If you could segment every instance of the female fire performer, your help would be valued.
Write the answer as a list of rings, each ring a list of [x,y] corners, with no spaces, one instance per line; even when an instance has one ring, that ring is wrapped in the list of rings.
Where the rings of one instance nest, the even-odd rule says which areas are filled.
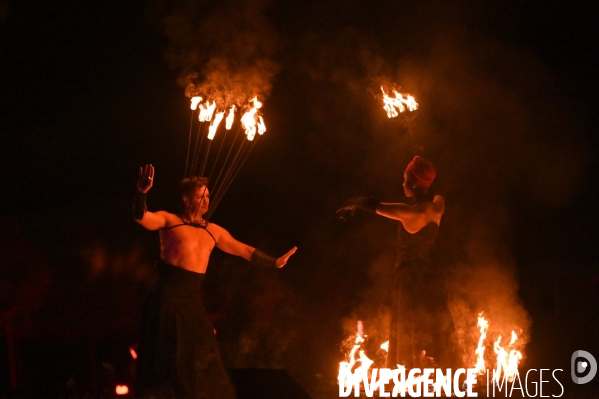
[[[146,196],[153,184],[154,170],[152,164],[140,168],[133,210],[135,221],[149,230],[159,230],[161,249],[161,258],[156,264],[158,282],[145,308],[139,345],[136,390],[138,394],[162,397],[191,398],[235,398],[235,391],[221,361],[211,321],[203,305],[200,295],[200,289],[208,264],[210,254],[215,246],[225,252],[242,257],[255,265],[282,268],[297,247],[277,259],[273,258],[254,248],[235,240],[224,228],[203,219],[209,204],[209,193],[206,178],[197,177],[183,179],[182,186],[183,212],[178,215],[164,211],[148,212],[146,206]]]
[[[448,307],[445,290],[441,273],[434,259],[435,253],[435,244],[445,204],[444,197],[435,194],[432,184],[436,175],[434,164],[416,155],[405,170],[403,186],[405,195],[411,200],[411,204],[401,203],[382,203],[373,199],[362,197],[353,198],[337,211],[338,216],[343,219],[352,216],[358,208],[398,221],[398,246],[392,290],[390,293],[392,313],[387,365],[392,369],[401,364],[407,368],[444,367],[456,367],[460,363],[453,337],[454,328],[453,320]]]

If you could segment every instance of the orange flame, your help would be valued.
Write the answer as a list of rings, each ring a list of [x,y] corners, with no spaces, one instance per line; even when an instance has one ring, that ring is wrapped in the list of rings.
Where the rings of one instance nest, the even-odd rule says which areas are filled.
[[[213,140],[217,130],[218,126],[223,118],[224,114],[224,112],[218,112],[215,116],[212,122],[209,127],[208,139]]]
[[[203,97],[195,96],[191,98],[191,107],[190,105],[191,110],[196,110],[199,102],[203,99],[201,98]]]
[[[226,130],[230,130],[232,126],[234,119],[235,109],[235,105],[232,105],[229,111],[229,113],[226,119]]]
[[[380,348],[386,351],[387,353],[389,349],[389,341],[384,342],[386,343],[381,344]]]
[[[265,133],[266,129],[262,116],[258,116],[258,134],[262,135]]]
[[[500,335],[494,345],[494,350],[497,356],[497,360],[496,367],[494,371],[494,379],[500,380],[502,372],[509,382],[513,381],[514,378],[518,372],[518,367],[519,363],[522,358],[522,355],[520,351],[513,349],[508,353],[500,344],[502,338]],[[512,330],[512,340],[510,343],[510,347],[515,341],[514,337],[518,338]]]
[[[364,341],[363,337],[358,333],[355,338],[355,343],[352,348],[350,352],[348,357],[348,361],[344,361],[340,362],[340,367],[338,377],[338,383],[343,386],[346,387],[349,382],[347,379],[347,375],[354,374],[352,370],[357,361],[361,361],[361,358],[357,360],[355,355],[358,350],[361,346]],[[363,351],[359,351],[361,352],[360,357],[363,355]],[[367,358],[367,356],[366,359],[371,360]],[[342,380],[342,376],[344,377]]]
[[[374,372],[370,367],[375,363],[366,356],[362,346],[365,341],[364,327],[362,322],[358,320],[357,330],[351,350],[346,354],[345,361],[339,363],[339,373],[337,378],[339,385],[345,388],[361,380],[366,375],[372,374],[372,380],[376,379]],[[494,380],[505,379],[511,383],[518,375],[518,368],[523,356],[517,347],[518,335],[512,330],[511,337],[507,350],[501,346],[501,334],[492,345],[496,356],[494,366],[491,366]],[[480,375],[484,375],[487,369],[485,362],[485,341],[489,332],[489,321],[484,318],[482,311],[478,316],[478,325],[480,336],[475,350],[476,362],[475,367]],[[421,384],[423,376],[419,376],[411,380],[410,384]],[[382,343],[380,348],[388,352],[389,346],[389,341]],[[434,384],[436,389],[443,384],[443,381],[438,381]],[[405,366],[397,364],[397,370],[405,370]]]
[[[199,118],[198,118],[200,122],[207,122],[211,120],[216,106],[214,100],[211,105],[208,100],[205,106],[202,104],[200,104],[200,111]]]
[[[403,113],[406,109],[410,111],[414,111],[418,108],[418,104],[415,100],[414,97],[408,94],[405,95],[394,90],[395,98],[388,96],[381,85],[381,90],[383,94],[384,109],[387,113],[388,118],[392,118],[397,117],[399,113]]]
[[[115,390],[117,395],[126,395],[129,393],[129,389],[128,386],[124,385],[117,385]]]
[[[254,98],[249,101],[252,101],[254,104],[254,108],[258,109],[262,107],[262,103],[259,101],[258,100],[256,95]]]
[[[255,97],[249,102],[254,102],[250,109],[242,116],[241,121],[248,139],[250,142],[254,139],[256,132],[256,114],[258,109],[262,107],[262,103],[257,100],[257,97]],[[259,127],[259,129],[263,129],[262,133],[259,132],[259,134],[263,134],[266,129],[262,121],[262,127]]]
[[[484,341],[486,337],[486,333],[488,328],[488,323],[482,315],[482,311],[478,317],[478,326],[480,330],[480,335],[477,348],[475,352],[477,360],[475,367],[477,368],[479,374],[481,375],[485,373],[485,368],[484,353],[485,349],[484,345]]]
[[[133,347],[130,347],[129,350],[132,358],[136,360],[137,358],[137,354]]]

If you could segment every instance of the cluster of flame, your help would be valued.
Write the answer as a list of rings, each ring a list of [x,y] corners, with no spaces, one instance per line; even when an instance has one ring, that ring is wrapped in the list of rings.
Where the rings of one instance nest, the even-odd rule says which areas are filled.
[[[518,367],[519,363],[522,358],[522,353],[514,348],[518,337],[512,329],[511,335],[511,339],[508,345],[509,353],[505,348],[501,346],[502,335],[499,335],[493,346],[496,357],[496,364],[493,375],[494,379],[500,380],[502,373],[510,383],[518,373]],[[478,324],[480,335],[477,348],[475,354],[477,359],[476,366],[480,375],[485,374],[484,343],[489,324],[482,315],[482,312],[478,317]]]
[[[239,107],[235,105],[219,107],[214,100],[208,99],[204,100],[202,96],[195,96],[191,98],[191,117],[187,157],[185,168],[185,177],[200,176],[209,176],[211,187],[211,194],[210,209],[206,215],[208,219],[226,192],[243,165],[255,143],[256,134],[263,135],[266,131],[266,127],[260,111],[262,104],[256,96],[247,103],[247,111],[240,117],[240,126],[232,140],[226,138],[234,123],[235,114]],[[211,147],[214,141],[219,141],[217,153],[212,156],[211,168],[208,164]],[[193,123],[196,112],[199,123],[195,143],[192,142]],[[217,131],[224,118],[226,131],[216,140]],[[247,140],[236,140],[243,127]],[[227,153],[223,161],[220,157],[221,153]],[[217,177],[213,183],[212,179],[213,173]]]
[[[351,349],[346,355],[345,360],[339,363],[338,384],[344,387],[348,386],[350,382],[349,377],[353,379],[359,378],[364,372],[368,373],[374,361],[367,357],[363,349],[366,336],[363,331],[363,325],[361,321],[358,321],[358,330],[356,335],[354,344]],[[508,345],[509,352],[501,346],[501,335],[499,335],[493,345],[496,356],[496,363],[492,373],[494,380],[500,381],[502,374],[510,383],[518,374],[518,369],[519,363],[522,358],[522,353],[514,348],[517,338],[516,332],[512,331],[510,343]],[[476,363],[474,366],[478,371],[479,375],[484,375],[487,370],[486,368],[484,355],[485,349],[485,342],[489,325],[488,321],[483,317],[481,312],[478,317],[478,325],[480,333],[478,344],[475,350]],[[388,353],[389,340],[379,347]],[[404,365],[397,365],[397,369],[405,369]],[[421,380],[417,378],[412,382],[416,384]]]
[[[204,103],[202,103],[203,98],[199,96],[191,97],[191,103],[190,107],[192,111],[200,110],[198,118],[199,122],[210,122],[207,139],[213,140],[215,136],[218,127],[224,117],[225,110],[216,111],[216,102],[208,100]],[[263,135],[266,129],[262,116],[258,114],[258,110],[262,107],[262,103],[255,96],[250,102],[249,110],[241,117],[241,122],[248,140],[252,141],[257,133]],[[225,127],[228,131],[232,128],[236,107],[234,104],[228,110]]]
[[[415,100],[414,97],[408,94],[404,94],[400,93],[394,89],[393,90],[395,97],[391,97],[386,94],[382,86],[381,85],[381,90],[383,94],[383,99],[384,105],[383,107],[387,114],[388,118],[395,118],[401,113],[407,110],[412,111],[418,109],[418,104]]]

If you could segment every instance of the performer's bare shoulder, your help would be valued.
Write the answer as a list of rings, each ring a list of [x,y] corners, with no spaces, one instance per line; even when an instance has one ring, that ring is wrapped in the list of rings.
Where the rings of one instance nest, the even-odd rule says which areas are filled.
[[[227,253],[241,257],[254,263],[267,265],[275,267],[283,267],[291,255],[296,251],[295,246],[286,254],[276,259],[268,256],[252,247],[234,239],[227,230],[204,219],[203,215],[208,211],[210,194],[207,185],[207,179],[203,178],[187,179],[188,188],[183,190],[182,198],[184,206],[183,212],[179,215],[164,211],[151,212],[146,209],[145,198],[153,184],[154,174],[154,169],[152,165],[147,165],[139,170],[136,200],[134,204],[134,220],[148,230],[159,230],[161,250],[161,259],[166,263],[199,273],[205,273],[207,268],[210,255],[215,246]]]
[[[356,197],[351,199],[337,211],[338,216],[343,219],[353,215],[357,208],[363,209],[391,219],[397,220],[401,222],[406,231],[412,234],[416,233],[430,223],[440,224],[445,206],[445,199],[439,195],[435,195],[432,200],[424,201],[420,200],[413,204],[399,203],[385,203],[364,197]],[[415,197],[423,198],[429,195],[429,188],[435,176],[434,165],[416,156],[408,166],[404,175],[403,189],[406,197],[411,198]],[[418,169],[418,173],[413,170]],[[418,163],[419,167],[414,166]]]

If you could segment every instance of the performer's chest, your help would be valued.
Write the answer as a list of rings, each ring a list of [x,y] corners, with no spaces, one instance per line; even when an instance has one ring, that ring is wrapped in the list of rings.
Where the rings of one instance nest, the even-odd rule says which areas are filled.
[[[200,228],[189,226],[182,226],[172,229],[160,232],[161,245],[172,250],[201,251],[212,251],[215,245],[215,241],[209,232],[204,228]]]

